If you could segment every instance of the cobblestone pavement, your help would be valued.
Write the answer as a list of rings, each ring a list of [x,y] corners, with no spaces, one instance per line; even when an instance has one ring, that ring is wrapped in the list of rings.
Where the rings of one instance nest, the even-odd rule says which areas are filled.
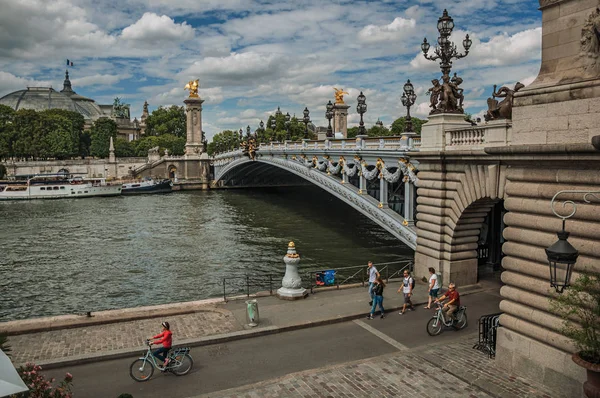
[[[88,354],[103,353],[108,354],[112,351],[130,348],[142,347],[145,339],[159,333],[161,318],[139,320],[50,331],[9,336],[9,344],[12,349],[12,359],[14,364],[23,364],[27,362],[40,362]],[[170,323],[173,334],[173,344],[176,345],[178,340],[208,336],[241,330],[242,328],[231,314],[223,311],[203,311],[189,314],[170,316],[166,319]]]
[[[495,368],[493,360],[488,359],[487,355],[472,349],[473,336],[468,341],[427,347],[328,367],[295,373],[276,379],[228,390],[201,395],[195,398],[223,398],[336,397],[408,397],[454,398],[463,397],[472,398],[487,397],[558,398],[542,386]]]

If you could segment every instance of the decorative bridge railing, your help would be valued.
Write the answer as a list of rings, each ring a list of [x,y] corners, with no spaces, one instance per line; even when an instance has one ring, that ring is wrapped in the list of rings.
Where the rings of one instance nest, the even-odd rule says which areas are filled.
[[[309,140],[305,139],[300,142],[290,142],[292,141],[281,142],[261,143],[258,149],[283,150],[299,150],[304,149],[327,150],[335,149],[342,150],[360,149],[377,150],[410,151],[415,151],[419,148],[421,141],[420,137],[395,136],[379,137],[375,137],[357,136],[356,138],[338,139],[329,138],[324,140]]]
[[[244,275],[240,276],[224,277],[220,283],[223,289],[223,299],[226,303],[229,298],[244,296],[249,297],[256,294],[274,295],[281,284],[284,274],[282,273],[270,273],[259,275]],[[340,286],[359,283],[363,286],[368,282],[367,269],[367,265],[363,265],[335,268],[319,268],[299,271],[303,277],[303,286],[312,293],[320,286],[316,282],[316,278],[317,274],[327,271],[335,271],[335,283],[325,286],[336,286],[339,290]],[[387,281],[399,277],[405,269],[413,270],[413,263],[410,259],[401,261],[374,264],[377,268],[381,276]]]

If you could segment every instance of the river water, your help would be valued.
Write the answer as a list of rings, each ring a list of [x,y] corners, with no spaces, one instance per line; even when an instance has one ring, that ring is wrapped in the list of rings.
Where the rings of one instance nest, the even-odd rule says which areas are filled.
[[[273,272],[283,274],[285,266],[282,260],[290,240],[294,241],[301,258],[300,269],[332,268],[366,264],[369,259],[377,263],[410,259],[414,256],[412,250],[352,208],[315,187],[258,190],[228,190],[177,192],[171,194],[102,198],[0,202],[0,321],[44,316],[197,300],[222,295],[222,277]]]

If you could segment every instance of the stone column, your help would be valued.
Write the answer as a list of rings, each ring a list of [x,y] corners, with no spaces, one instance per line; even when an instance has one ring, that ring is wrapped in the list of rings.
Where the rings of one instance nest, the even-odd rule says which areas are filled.
[[[378,206],[380,208],[388,208],[388,183],[383,176],[383,173],[380,173],[379,177],[380,181],[380,202]]]
[[[346,173],[342,170],[342,183],[345,184],[349,182],[349,179]]]
[[[306,289],[302,288],[301,283],[301,278],[298,273],[297,266],[300,261],[300,256],[296,252],[294,242],[289,242],[287,253],[283,259],[286,265],[286,271],[282,281],[282,287],[277,292],[277,297],[281,299],[290,300],[294,300],[307,297],[308,293]]]
[[[109,163],[116,163],[115,149],[114,146],[113,138],[111,135],[110,139],[109,150]]]
[[[447,145],[446,132],[449,129],[464,128],[470,128],[472,125],[464,120],[464,115],[460,114],[452,114],[446,113],[444,114],[437,114],[428,116],[428,123],[423,124],[421,134],[421,146],[420,151],[444,151]]]
[[[335,103],[333,110],[333,123],[332,127],[334,133],[339,132],[343,134],[344,138],[347,138],[347,120],[348,110],[350,106],[345,104],[341,104]]]
[[[415,189],[414,184],[407,180],[404,184],[404,198],[405,196],[404,205],[404,217],[408,224],[409,225],[414,225],[414,205],[413,201],[414,195],[414,191]]]
[[[202,104],[204,100],[197,98],[190,97],[185,100],[187,121],[187,135],[185,151],[185,155],[186,159],[193,158],[199,158],[201,153],[203,152],[203,147],[202,143],[203,139],[202,126]]]

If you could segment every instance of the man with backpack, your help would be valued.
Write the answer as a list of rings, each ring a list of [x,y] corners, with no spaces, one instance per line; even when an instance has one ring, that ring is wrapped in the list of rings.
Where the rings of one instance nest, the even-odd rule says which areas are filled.
[[[402,315],[405,313],[407,305],[410,305],[409,310],[414,311],[414,307],[411,299],[413,290],[415,286],[415,280],[410,275],[409,270],[404,270],[404,278],[402,287],[398,291],[402,290],[404,297],[404,302],[402,310],[399,314]]]

